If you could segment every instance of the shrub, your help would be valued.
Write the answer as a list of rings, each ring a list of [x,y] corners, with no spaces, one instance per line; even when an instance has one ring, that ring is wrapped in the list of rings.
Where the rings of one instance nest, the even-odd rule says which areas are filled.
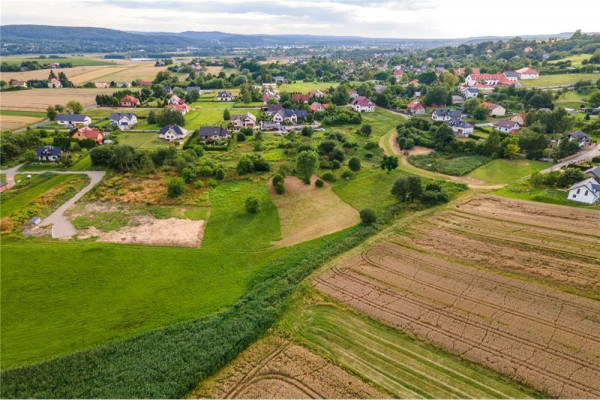
[[[340,161],[336,160],[333,160],[331,163],[331,168],[333,169],[337,169],[341,168],[341,164]]]
[[[323,187],[324,185],[324,181],[321,179],[317,179],[315,182],[315,186],[319,188]]]
[[[371,225],[375,223],[377,219],[376,212],[369,208],[365,209],[360,210],[360,217],[363,224],[367,225]]]
[[[421,202],[428,205],[433,205],[438,204],[445,203],[449,201],[449,196],[445,192],[434,190],[425,190],[421,196]]]
[[[217,180],[221,180],[225,178],[225,171],[223,167],[218,167],[215,171],[215,177]]]
[[[342,172],[341,177],[344,179],[348,179],[352,178],[354,174],[353,173],[351,170],[347,169],[346,169]]]
[[[253,196],[251,196],[247,198],[245,203],[246,211],[249,213],[255,214],[259,212],[260,210],[260,201],[257,197]]]
[[[360,170],[361,168],[361,163],[359,158],[357,157],[352,157],[349,161],[348,165],[351,170],[355,172]]]
[[[285,179],[283,175],[279,174],[275,174],[273,178],[272,182],[274,189],[275,190],[277,194],[281,194],[285,193],[284,179]]]
[[[194,181],[195,181],[197,176],[195,171],[188,167],[185,167],[181,172],[181,174],[185,182],[186,183],[190,183]]]
[[[331,171],[327,171],[322,175],[322,179],[325,181],[330,182],[334,182],[336,181],[336,177],[335,176]]]
[[[169,197],[174,198],[184,193],[185,189],[185,183],[183,179],[178,177],[174,178],[173,178],[168,182],[167,187],[167,192]]]
[[[246,136],[242,133],[241,132],[237,134],[236,138],[238,142],[242,142],[246,141]]]

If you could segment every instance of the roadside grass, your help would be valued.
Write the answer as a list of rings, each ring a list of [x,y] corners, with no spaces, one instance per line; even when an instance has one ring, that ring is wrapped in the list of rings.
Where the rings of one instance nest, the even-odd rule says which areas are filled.
[[[419,339],[369,318],[355,311],[335,303],[308,286],[302,285],[304,297],[295,296],[297,300],[278,324],[278,328],[296,340],[388,393],[394,398],[537,398],[545,396],[496,372],[455,356]]]
[[[306,94],[310,91],[319,89],[319,90],[323,91],[327,90],[331,87],[337,87],[339,84],[339,82],[311,82],[297,81],[297,82],[279,85],[277,89],[281,92],[298,92]]]
[[[484,165],[490,161],[489,157],[478,155],[457,156],[445,155],[435,152],[426,155],[410,156],[407,159],[409,163],[416,167],[430,171],[456,176],[462,176],[467,174],[475,169]]]
[[[73,67],[82,66],[94,66],[113,65],[117,65],[114,62],[107,60],[92,58],[83,57],[65,58],[50,58],[28,57],[3,57],[2,61],[10,65],[19,65],[25,61],[37,61],[40,65],[45,64],[57,62],[58,63],[71,63]],[[54,69],[60,71],[60,67],[59,69]]]
[[[543,75],[540,76],[539,79],[527,80],[519,80],[523,85],[523,87],[528,88],[542,87],[573,84],[579,81],[584,80],[590,80],[594,82],[600,78],[600,74],[588,73],[573,73],[571,74],[565,74]]]
[[[535,161],[523,159],[510,160],[506,159],[495,159],[471,172],[466,176],[479,179],[491,184],[499,184],[510,183],[549,167],[553,164],[547,162]]]
[[[567,198],[568,192],[565,190],[555,189],[537,188],[533,186],[527,181],[520,181],[522,182],[517,182],[492,192],[492,194],[509,198],[546,203],[551,204],[590,209],[600,210],[600,205],[589,205],[582,203],[568,200]]]
[[[4,241],[2,245],[2,291],[1,295],[2,339],[2,368],[9,368],[41,361],[138,334],[156,328],[209,314],[231,305],[247,291],[250,278],[278,254],[270,242],[280,239],[279,217],[264,182],[233,181],[222,184],[211,190],[210,198],[213,205],[206,226],[203,246],[198,249],[106,244],[86,241],[64,242],[39,240]],[[67,179],[73,175],[59,175],[44,182],[11,201],[7,208],[2,207],[2,213],[17,209],[44,188],[54,186],[57,179]],[[263,209],[257,214],[245,213],[245,199],[251,195],[259,196]],[[206,210],[189,209],[187,216],[194,218],[207,215]],[[104,228],[112,228],[124,222],[116,216]],[[150,211],[154,214],[169,217],[159,210]],[[78,220],[80,226],[86,221]]]

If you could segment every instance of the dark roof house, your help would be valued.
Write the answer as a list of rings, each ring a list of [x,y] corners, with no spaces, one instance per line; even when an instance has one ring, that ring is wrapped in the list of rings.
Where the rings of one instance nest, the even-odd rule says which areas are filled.
[[[219,126],[204,126],[199,129],[198,133],[200,137],[204,138],[213,137],[220,137],[224,138],[228,137],[228,130]]]

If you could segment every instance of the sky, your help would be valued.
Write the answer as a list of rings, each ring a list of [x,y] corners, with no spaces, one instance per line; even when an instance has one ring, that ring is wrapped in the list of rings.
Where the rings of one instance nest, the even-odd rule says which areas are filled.
[[[264,0],[2,0],[0,4],[0,24],[34,24],[102,27],[130,31],[154,31],[171,32],[194,31],[218,31],[234,33],[345,35],[386,38],[456,38],[493,35],[507,36],[569,32],[581,29],[585,32],[600,32],[600,0],[417,0],[290,0],[284,1]]]

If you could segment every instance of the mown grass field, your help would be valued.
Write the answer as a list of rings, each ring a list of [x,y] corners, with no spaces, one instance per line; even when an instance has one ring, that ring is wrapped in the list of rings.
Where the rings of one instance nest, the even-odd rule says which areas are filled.
[[[339,84],[339,82],[311,82],[297,81],[297,82],[285,84],[278,85],[277,89],[281,92],[298,92],[306,94],[310,91],[320,89],[318,90],[324,91],[332,87],[336,88]]]
[[[534,187],[527,181],[523,181],[521,182],[517,182],[500,189],[493,192],[493,194],[509,198],[546,203],[550,204],[563,205],[567,206],[600,210],[600,205],[588,205],[583,203],[567,200],[568,191],[564,190],[556,189],[538,188]]]
[[[471,172],[466,176],[479,179],[491,184],[501,184],[513,182],[519,179],[549,167],[553,164],[546,162],[536,161],[521,159],[512,160],[504,159],[495,159]]]
[[[211,215],[207,223],[202,249],[193,249],[106,244],[89,242],[69,243],[28,240],[16,242],[2,242],[2,368],[9,368],[51,358],[160,327],[211,313],[231,304],[245,293],[249,279],[277,254],[270,242],[281,238],[278,212],[271,200],[265,184],[254,184],[248,180],[223,184],[210,191]],[[60,179],[65,179],[70,176],[60,175],[2,207],[3,216]],[[246,214],[244,202],[249,195],[257,195],[263,203],[261,214]]]
[[[407,120],[403,116],[378,108],[377,107],[373,113],[362,113],[363,124],[370,124],[372,127],[372,136],[377,138],[384,135],[393,129],[395,129],[398,124],[402,124]]]
[[[589,60],[591,56],[590,54],[576,54],[578,55],[574,55],[560,59],[556,60],[548,61],[548,64],[555,64],[560,62],[571,61],[571,65],[574,67],[581,67],[582,65],[582,61],[587,60]]]
[[[574,84],[575,83],[582,80],[590,80],[594,82],[600,79],[600,74],[586,73],[575,73],[571,74],[540,75],[540,78],[536,80],[520,80],[524,87],[527,88],[543,87]]]
[[[571,91],[561,96],[555,101],[556,105],[561,107],[568,108],[578,109],[582,105],[587,106],[589,95],[583,95],[578,93],[574,91]]]
[[[279,327],[298,341],[370,382],[395,398],[526,398],[543,397],[541,394],[525,387],[495,372],[449,354],[425,342],[330,302],[309,288],[305,294],[307,301],[298,300],[280,322]]]

